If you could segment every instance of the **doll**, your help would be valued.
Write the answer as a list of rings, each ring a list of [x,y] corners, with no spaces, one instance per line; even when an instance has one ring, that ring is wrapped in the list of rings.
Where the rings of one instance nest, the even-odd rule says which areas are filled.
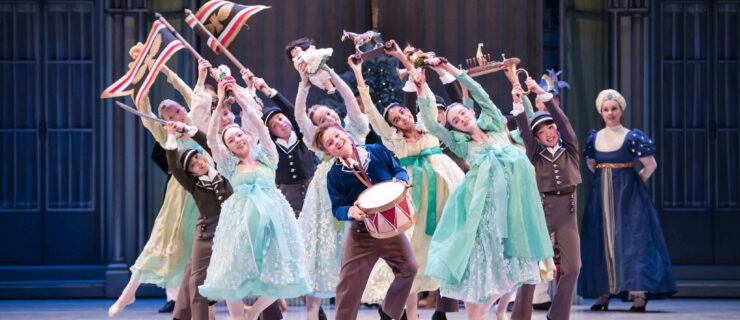
[[[290,42],[286,47],[286,54],[293,63],[294,67],[299,71],[300,66],[304,63],[306,70],[306,74],[312,84],[324,90],[329,94],[333,94],[336,90],[331,81],[331,76],[328,71],[329,67],[326,65],[326,61],[332,56],[333,49],[327,48],[316,49],[311,39],[307,38],[302,38]]]

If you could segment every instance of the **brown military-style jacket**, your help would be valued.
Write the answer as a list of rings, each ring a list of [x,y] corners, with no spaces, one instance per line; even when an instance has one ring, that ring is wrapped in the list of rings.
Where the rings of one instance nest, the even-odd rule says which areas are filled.
[[[557,126],[562,142],[557,151],[553,154],[537,142],[531,130],[526,116],[523,112],[516,117],[517,124],[520,130],[522,138],[525,144],[527,155],[535,169],[538,188],[541,193],[555,193],[559,192],[570,193],[574,191],[576,186],[582,182],[580,171],[580,157],[578,140],[572,127],[567,117],[553,99],[551,99],[544,104]]]

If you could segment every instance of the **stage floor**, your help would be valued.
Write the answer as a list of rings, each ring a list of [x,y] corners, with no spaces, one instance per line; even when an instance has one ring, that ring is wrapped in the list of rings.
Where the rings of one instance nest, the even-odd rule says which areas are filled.
[[[594,300],[586,299],[585,304],[573,306],[571,319],[576,320],[638,319],[642,320],[665,319],[677,320],[690,319],[740,319],[740,300],[720,299],[676,299],[653,301],[648,302],[648,312],[644,314],[631,314],[626,312],[631,304],[618,301],[612,301],[609,312],[592,312],[587,309]],[[115,300],[90,299],[88,300],[6,300],[0,301],[0,319],[107,319],[107,309]],[[115,319],[171,319],[172,314],[161,314],[157,313],[158,308],[164,303],[164,299],[140,299],[128,307]],[[305,319],[305,309],[301,307],[290,307],[288,311],[284,316],[286,320],[300,320]],[[373,320],[378,319],[377,310],[363,307],[357,320]],[[229,316],[226,307],[217,306],[216,313],[216,318],[220,320],[228,320]],[[448,314],[448,319],[453,320],[467,319],[462,309],[461,312]],[[432,310],[424,309],[421,313],[420,319],[425,320],[431,319]],[[334,319],[334,306],[324,307],[330,319]],[[545,312],[535,312],[532,319],[545,320]],[[488,319],[495,319],[495,315],[491,314]]]

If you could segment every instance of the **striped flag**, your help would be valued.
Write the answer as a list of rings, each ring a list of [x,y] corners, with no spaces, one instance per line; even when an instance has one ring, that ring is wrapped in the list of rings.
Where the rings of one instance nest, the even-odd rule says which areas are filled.
[[[153,83],[162,67],[174,53],[183,48],[184,44],[175,37],[166,27],[161,21],[155,21],[141,53],[124,76],[102,92],[101,98],[108,98],[131,95],[134,102],[138,108],[142,96],[146,93]]]
[[[228,47],[234,39],[243,25],[252,15],[270,7],[261,5],[250,6],[235,4],[229,1],[217,0],[213,0],[206,3],[196,12],[195,16],[191,15],[186,17],[186,22],[203,40],[207,41],[208,46],[217,54],[222,52],[219,46],[209,34],[213,35],[224,47]],[[200,20],[201,26],[196,22]]]

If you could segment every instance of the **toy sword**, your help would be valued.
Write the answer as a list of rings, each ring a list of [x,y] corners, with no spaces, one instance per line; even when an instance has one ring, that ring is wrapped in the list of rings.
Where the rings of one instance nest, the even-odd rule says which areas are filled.
[[[166,121],[156,117],[149,114],[146,114],[139,111],[138,110],[118,101],[114,102],[121,108],[137,116],[149,119],[163,125],[166,125],[167,123]]]

